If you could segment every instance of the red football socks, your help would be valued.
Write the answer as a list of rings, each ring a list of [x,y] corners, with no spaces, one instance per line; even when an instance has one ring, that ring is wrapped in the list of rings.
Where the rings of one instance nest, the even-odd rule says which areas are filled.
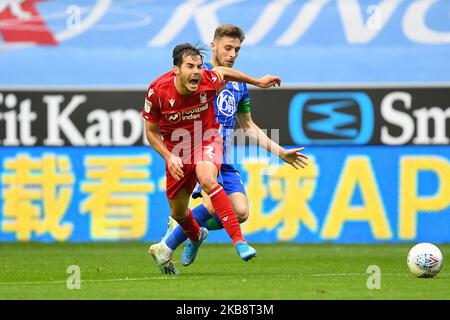
[[[225,229],[235,245],[239,241],[246,242],[242,234],[239,223],[236,216],[232,206],[230,202],[226,193],[220,184],[212,189],[208,194],[211,200],[213,206],[216,213],[220,219]]]
[[[199,240],[200,236],[200,227],[197,221],[195,220],[191,210],[189,209],[188,208],[188,213],[185,219],[181,221],[177,221],[178,223],[181,227],[183,231],[186,235],[191,241],[196,242]]]

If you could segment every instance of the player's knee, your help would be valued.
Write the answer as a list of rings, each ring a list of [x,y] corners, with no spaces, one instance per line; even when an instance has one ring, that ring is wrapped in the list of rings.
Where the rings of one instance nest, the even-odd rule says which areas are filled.
[[[236,216],[239,222],[239,223],[243,223],[248,219],[249,213],[248,207],[244,206],[238,208],[236,208],[235,213],[236,211]]]
[[[199,178],[199,183],[201,184],[203,191],[204,189],[206,193],[208,193],[218,185],[218,184],[217,180],[213,177],[209,177],[203,177]]]

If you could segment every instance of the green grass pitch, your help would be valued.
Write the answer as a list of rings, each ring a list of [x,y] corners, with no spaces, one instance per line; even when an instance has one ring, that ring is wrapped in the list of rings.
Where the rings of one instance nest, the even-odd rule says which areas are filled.
[[[264,299],[289,300],[308,299],[450,299],[450,267],[445,265],[437,277],[430,279],[417,279],[410,274],[406,266],[406,256],[411,245],[378,244],[374,245],[296,244],[285,243],[273,244],[254,244],[259,257],[246,263],[240,260],[231,244],[204,244],[200,250],[196,262],[188,267],[182,267],[179,262],[182,247],[174,254],[181,275],[162,275],[147,252],[148,243],[103,243],[81,244],[59,243],[52,244],[30,243],[0,243],[0,299],[178,299],[237,299],[241,300]],[[72,265],[79,266],[81,273],[81,289],[67,289],[67,268]],[[367,284],[370,275],[367,270],[370,265],[379,266],[381,273],[379,289],[368,289]],[[439,245],[444,257],[450,257],[450,245]]]

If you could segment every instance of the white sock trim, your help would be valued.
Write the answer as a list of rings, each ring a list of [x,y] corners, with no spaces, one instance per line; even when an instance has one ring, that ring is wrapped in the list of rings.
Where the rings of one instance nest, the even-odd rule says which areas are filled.
[[[211,194],[209,194],[209,196],[210,198],[214,196],[216,194],[222,190],[223,190],[223,188],[221,185],[220,188],[219,188]]]

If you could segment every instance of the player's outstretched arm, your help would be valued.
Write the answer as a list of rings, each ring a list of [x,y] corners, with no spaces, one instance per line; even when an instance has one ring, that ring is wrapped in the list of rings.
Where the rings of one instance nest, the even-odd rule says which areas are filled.
[[[145,120],[146,126],[146,136],[149,143],[164,159],[167,163],[168,169],[171,174],[176,180],[180,180],[183,177],[184,173],[182,169],[183,165],[182,160],[171,153],[166,147],[160,136],[159,131],[159,124],[150,122]]]
[[[260,78],[255,78],[242,72],[235,69],[230,68],[226,67],[216,67],[212,69],[217,73],[226,81],[232,81],[243,82],[263,88],[268,88],[274,86],[280,86],[281,80],[279,76],[266,75]]]
[[[305,148],[285,149],[275,142],[268,137],[253,121],[250,113],[237,113],[237,119],[239,125],[250,138],[258,142],[258,144],[273,154],[278,156],[285,162],[297,169],[300,167],[304,168],[307,164],[306,160],[309,158],[300,152]]]

